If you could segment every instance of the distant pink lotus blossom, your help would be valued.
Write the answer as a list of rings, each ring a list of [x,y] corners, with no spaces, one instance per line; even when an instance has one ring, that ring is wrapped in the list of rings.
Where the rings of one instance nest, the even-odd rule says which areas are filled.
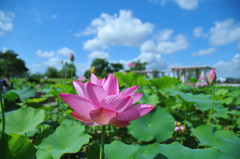
[[[72,53],[70,53],[70,61],[74,62],[72,61],[74,61],[74,57]]]
[[[136,63],[129,63],[128,66],[131,67],[135,67],[136,65]]]
[[[133,67],[133,63],[129,63],[128,65],[129,67]]]
[[[214,84],[216,81],[216,74],[213,68],[212,68],[209,73],[208,77],[208,81],[210,85]]]
[[[174,130],[175,132],[184,133],[185,129],[185,125],[181,125],[181,123],[176,121],[175,122],[175,126]]]
[[[200,76],[199,74],[199,80],[198,78],[199,82],[201,80],[205,81],[206,79],[205,75],[201,74]]]
[[[199,81],[196,83],[196,87],[204,87],[208,86],[208,83],[205,81]]]
[[[78,94],[79,95],[63,93],[59,94],[62,99],[74,110],[71,114],[74,118],[81,121],[86,125],[94,126],[99,125],[106,125],[110,124],[116,127],[125,127],[130,125],[129,121],[135,120],[141,117],[151,111],[154,107],[153,105],[145,104],[138,104],[131,106],[134,104],[142,97],[142,93],[136,93],[138,86],[134,86],[129,88],[124,89],[123,91],[119,92],[119,86],[118,81],[116,77],[109,77],[106,79],[104,78],[99,80],[93,73],[91,76],[91,82],[82,83],[77,81],[73,81],[73,84]]]
[[[4,79],[2,79],[6,81],[6,84],[9,80],[6,78]]]
[[[84,76],[80,76],[79,75],[78,80],[83,82],[87,80],[88,79]]]

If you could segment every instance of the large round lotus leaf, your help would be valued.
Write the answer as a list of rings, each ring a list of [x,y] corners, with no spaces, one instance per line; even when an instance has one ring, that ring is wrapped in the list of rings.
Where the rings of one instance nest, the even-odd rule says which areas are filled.
[[[133,158],[133,157],[137,151],[138,147],[137,145],[128,145],[123,143],[123,142],[116,140],[114,141],[110,144],[105,146],[105,154],[108,159],[126,159]]]
[[[216,158],[219,159],[223,159],[227,158],[230,159],[234,159],[230,156],[228,156],[219,151],[217,148],[199,149],[191,149],[182,145],[178,142],[174,142],[170,144],[169,145],[156,143],[142,146],[140,145],[128,145],[120,141],[116,140],[115,141],[108,145],[106,145],[105,154],[108,159],[123,159],[121,158],[128,159],[148,159],[152,158],[165,159],[212,159]]]
[[[15,134],[11,134],[9,135],[4,135],[4,142],[2,137],[1,139],[0,150],[0,158],[5,159],[31,159],[36,158],[36,154],[37,150],[26,136]]]
[[[36,127],[38,125],[45,120],[44,119],[45,113],[44,115],[44,110],[40,109],[36,109],[29,107],[27,108],[22,108],[10,114],[6,117],[6,133],[25,134],[25,132],[33,131]]]
[[[40,149],[39,148],[36,154],[37,158],[38,159],[53,159],[52,155],[51,155],[50,151],[45,149],[46,150]]]
[[[58,126],[55,132],[42,140],[41,145],[40,143],[39,148],[44,149],[48,149],[51,153],[54,159],[59,159],[63,154],[68,153],[75,153],[79,151],[81,149],[82,145],[87,144],[89,141],[90,135],[84,133],[84,126],[83,126],[80,124],[76,125],[78,124],[71,125],[73,124],[60,124],[62,125]]]
[[[159,89],[164,89],[168,88],[172,85],[174,85],[178,83],[180,83],[182,82],[178,80],[178,79],[166,76],[163,76],[163,77],[156,79],[151,79],[150,81],[152,85]]]
[[[123,74],[122,72],[119,72],[115,73],[115,75],[117,78],[119,82],[120,87],[121,86],[124,86],[126,83],[130,88],[130,86],[137,85],[147,85],[148,83],[148,82],[144,77],[143,75],[138,74],[131,72],[130,72]]]
[[[128,126],[129,133],[134,136],[134,137],[140,141],[145,141],[145,142],[153,140],[154,138],[158,141],[161,142],[166,140],[171,137],[172,133],[174,132],[174,128],[175,124],[174,123],[174,119],[167,111],[160,107],[156,107],[155,110],[154,110],[146,115],[134,121],[132,121],[130,126]]]
[[[239,138],[232,132],[228,130],[220,130],[215,132],[213,127],[212,127],[208,125],[202,125],[193,130],[192,134],[196,136],[200,141],[202,145],[208,145],[219,148],[222,152],[231,156],[235,158],[238,158],[240,155],[240,150],[239,152],[240,144],[240,138]]]
[[[10,101],[14,101],[19,98],[19,95],[17,93],[9,91],[10,92],[6,92],[8,93],[2,95],[4,99],[6,99]]]
[[[20,97],[20,99],[24,101],[31,97],[34,97],[36,95],[36,91],[35,88],[34,90],[32,86],[29,86],[23,89],[15,90],[11,90],[11,92],[13,92],[17,93]]]
[[[155,145],[154,147],[149,145],[150,146],[144,146],[144,147],[139,149],[139,153],[142,155],[149,156],[149,152],[147,151],[154,152],[157,156],[156,152],[160,153],[162,154],[162,158],[175,159],[216,159],[214,158],[220,159],[224,159],[229,157],[230,156],[226,156],[222,153],[216,148],[202,149],[191,149],[182,145],[181,144],[177,142],[174,142],[168,145],[164,144],[158,144],[159,148]],[[231,157],[228,159],[232,159]]]
[[[210,96],[203,94],[194,95],[190,93],[186,93],[179,91],[175,91],[170,89],[166,90],[169,92],[171,96],[179,96],[186,102],[195,104],[195,105],[199,110],[204,111],[209,110],[211,106],[211,100],[212,102],[211,96]],[[220,101],[214,101],[214,105],[213,109],[217,111],[218,111],[218,109],[222,107],[220,103]]]

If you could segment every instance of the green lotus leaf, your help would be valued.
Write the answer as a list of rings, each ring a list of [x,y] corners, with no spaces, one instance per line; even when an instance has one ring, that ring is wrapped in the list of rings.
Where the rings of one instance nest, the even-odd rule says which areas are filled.
[[[27,132],[33,131],[36,127],[37,126],[44,121],[45,114],[43,109],[36,109],[29,107],[26,108],[21,108],[10,114],[6,117],[6,128],[5,132],[7,133],[24,134]]]
[[[195,105],[199,110],[204,111],[209,110],[211,106],[211,100],[212,102],[211,96],[206,96],[208,95],[202,94],[194,95],[190,93],[186,93],[179,91],[175,91],[170,89],[166,90],[169,92],[171,96],[179,96],[186,102],[195,104]],[[216,111],[221,108],[223,107],[220,105],[220,101],[214,101],[214,107],[214,111],[216,107]]]
[[[7,135],[3,135],[5,136],[1,138],[0,143],[1,141],[0,152],[0,158],[7,159],[31,159],[36,158],[36,154],[37,150],[26,136],[21,135],[17,134],[11,134]]]
[[[15,90],[10,90],[13,92],[17,93],[22,101],[26,101],[28,98],[33,97],[36,95],[36,90],[32,88],[34,87],[31,86],[29,86],[23,89]]]
[[[240,155],[239,146],[240,148],[240,138],[239,138],[232,132],[228,130],[222,130],[214,131],[214,129],[212,126],[206,125],[202,125],[193,130],[192,134],[197,137],[200,141],[201,145],[207,145],[219,148],[222,152],[231,156],[235,158],[238,158]]]
[[[73,124],[75,125],[69,124],[60,124],[62,125],[58,126],[55,132],[42,140],[43,141],[39,144],[39,148],[44,149],[46,149],[50,151],[54,159],[59,159],[63,154],[68,153],[75,153],[79,151],[81,149],[82,145],[87,144],[89,141],[90,135],[84,133],[85,129],[81,124]]]
[[[173,85],[180,83],[182,82],[178,80],[178,79],[166,76],[163,76],[163,77],[156,79],[151,79],[150,81],[152,85],[159,89],[164,89],[168,88]]]
[[[107,158],[112,159],[126,159],[133,158],[133,157],[137,151],[138,147],[137,145],[128,145],[123,143],[123,142],[116,140],[114,141],[110,144],[105,146],[105,154]]]
[[[128,126],[129,133],[134,136],[134,137],[140,141],[150,141],[154,139],[155,139],[160,142],[164,141],[171,137],[172,133],[174,132],[174,128],[175,124],[174,123],[174,119],[167,111],[162,108],[158,107],[156,107],[155,110],[154,110],[146,115],[134,121],[132,121],[130,126]]]
[[[10,101],[14,101],[19,98],[19,95],[17,93],[10,91],[6,92],[8,93],[2,95],[3,98],[9,100]]]

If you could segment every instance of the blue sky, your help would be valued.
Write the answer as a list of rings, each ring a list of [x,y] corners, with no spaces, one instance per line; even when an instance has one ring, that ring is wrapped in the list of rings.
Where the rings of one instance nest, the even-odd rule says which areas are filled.
[[[95,58],[107,58],[109,62],[120,62],[124,64],[126,71],[128,68],[127,63],[138,59],[148,62],[147,69],[169,70],[167,68],[178,66],[199,66],[206,65],[215,67],[218,77],[240,77],[240,1],[236,0],[130,0],[113,1],[111,0],[65,0],[60,1],[56,0],[33,0],[29,1],[9,0],[0,0],[0,49],[3,51],[10,49],[14,50],[25,62],[31,73],[39,72],[43,73],[47,67],[53,66],[59,69],[62,67],[61,60],[69,61],[69,55],[72,51],[75,57],[74,63],[77,68],[77,74],[82,75],[86,69],[90,68],[91,61]]]

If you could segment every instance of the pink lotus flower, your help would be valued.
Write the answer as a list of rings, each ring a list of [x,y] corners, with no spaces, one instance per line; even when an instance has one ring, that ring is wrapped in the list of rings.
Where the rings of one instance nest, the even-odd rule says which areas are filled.
[[[126,89],[119,93],[119,88],[118,81],[116,77],[108,77],[106,81],[106,78],[99,80],[93,73],[91,77],[91,82],[82,83],[77,81],[73,81],[73,84],[78,94],[78,95],[73,94],[69,94],[63,93],[59,94],[62,99],[74,110],[71,114],[74,118],[81,121],[86,125],[94,126],[99,125],[105,125],[110,124],[116,127],[125,127],[130,125],[129,121],[135,120],[141,117],[151,111],[154,107],[153,105],[145,104],[139,104],[133,105],[142,97],[142,93],[136,93],[138,86],[134,86]]]
[[[128,65],[129,67],[133,67],[133,63],[129,63]]]
[[[201,81],[205,81],[206,79],[205,75],[201,74],[200,76],[199,74],[199,79],[197,80]]]
[[[216,81],[216,74],[213,68],[212,68],[209,73],[208,77],[208,81],[210,85],[214,84]]]
[[[78,80],[83,82],[87,80],[88,79],[84,76],[80,76],[79,75]]]

